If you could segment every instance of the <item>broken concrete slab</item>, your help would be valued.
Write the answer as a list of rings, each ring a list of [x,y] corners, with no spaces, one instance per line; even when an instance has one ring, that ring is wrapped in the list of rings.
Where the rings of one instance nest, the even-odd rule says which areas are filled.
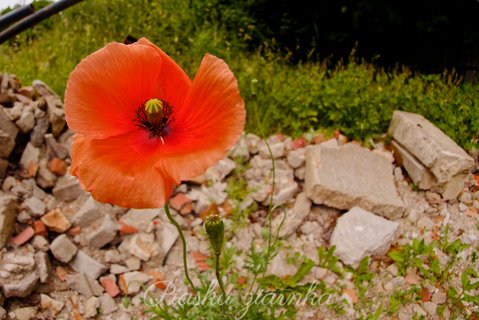
[[[399,226],[397,222],[390,221],[358,207],[354,207],[338,219],[336,226],[331,236],[330,245],[336,247],[334,254],[344,263],[356,268],[363,258],[367,257],[384,255],[388,251],[390,246],[394,240]]]
[[[99,262],[88,255],[82,250],[79,250],[73,259],[69,264],[75,271],[86,274],[93,279],[96,279],[109,269],[108,267]]]
[[[423,164],[428,167],[437,179],[439,183],[445,183],[458,174],[467,172],[474,166],[474,160],[448,136],[421,115],[395,110],[387,133],[392,137],[419,160]]]
[[[339,209],[348,210],[355,206],[370,210],[388,218],[397,218],[402,216],[405,209],[405,205],[399,196],[394,183],[393,169],[392,165],[386,158],[356,144],[349,143],[337,148],[325,148],[320,145],[307,148],[305,186],[306,195],[316,204],[322,204]]]
[[[405,168],[409,176],[415,185],[420,189],[424,190],[428,190],[438,184],[437,180],[430,170],[425,166],[416,158],[396,141],[392,141],[391,144],[394,152],[394,156],[397,163],[401,166]]]

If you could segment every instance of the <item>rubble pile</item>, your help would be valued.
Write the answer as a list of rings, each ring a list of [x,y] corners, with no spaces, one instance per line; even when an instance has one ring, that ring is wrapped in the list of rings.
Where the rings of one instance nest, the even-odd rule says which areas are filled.
[[[272,195],[273,228],[291,249],[318,263],[317,247],[335,245],[337,258],[344,264],[356,267],[363,258],[384,255],[392,245],[406,243],[415,234],[421,233],[427,238],[438,223],[457,221],[479,208],[479,195],[470,171],[475,163],[466,153],[423,119],[414,115],[396,112],[389,131],[393,138],[393,153],[382,143],[371,150],[338,134],[328,140],[322,134],[308,133],[296,139],[279,134],[269,137],[267,143],[252,133],[244,134],[228,155],[201,175],[178,186],[170,200],[171,211],[184,230],[187,238],[189,267],[200,272],[210,269],[205,262],[210,253],[207,241],[202,232],[202,222],[209,213],[218,212],[225,218],[228,245],[247,252],[252,245],[265,246],[261,234]],[[0,88],[0,319],[31,319],[36,317],[50,319],[85,319],[99,317],[103,319],[147,319],[142,301],[147,288],[164,289],[166,282],[175,282],[176,286],[184,289],[181,250],[176,229],[168,221],[162,209],[130,209],[99,203],[83,190],[78,180],[69,174],[72,132],[66,127],[61,98],[40,80],[34,80],[31,86],[23,86],[14,75],[1,74]],[[280,277],[293,275],[299,267],[289,263],[287,251],[281,251],[270,264],[268,271]],[[464,223],[456,222],[450,232],[460,234],[470,243],[478,243],[479,231]],[[316,265],[308,277],[331,284],[339,279],[331,272]],[[247,212],[248,224],[243,228],[234,227],[234,214]],[[238,274],[246,276],[244,257],[237,257],[236,266]],[[409,177],[418,188],[429,191],[412,191],[408,182]],[[122,303],[126,296],[132,303]]]

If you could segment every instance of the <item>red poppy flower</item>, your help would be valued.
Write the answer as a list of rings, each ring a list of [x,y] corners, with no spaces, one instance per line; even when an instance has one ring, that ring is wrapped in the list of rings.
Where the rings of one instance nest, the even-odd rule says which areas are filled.
[[[245,118],[244,103],[239,93],[236,79],[224,61],[206,53],[193,82],[176,63],[154,44],[144,38],[131,45],[111,43],[82,60],[73,71],[68,81],[65,96],[65,112],[68,125],[75,133],[72,149],[72,174],[78,177],[84,188],[92,193],[97,200],[126,207],[143,208],[157,208],[163,206],[171,194],[175,185],[200,174],[223,157],[228,148],[235,144],[244,128]]]

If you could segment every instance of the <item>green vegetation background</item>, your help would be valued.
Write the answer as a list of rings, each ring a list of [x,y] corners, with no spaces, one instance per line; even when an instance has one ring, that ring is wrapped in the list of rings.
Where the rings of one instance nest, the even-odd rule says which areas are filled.
[[[242,2],[214,0],[86,0],[81,3],[57,15],[6,43],[0,45],[0,72],[15,73],[25,85],[36,79],[41,79],[62,95],[69,74],[81,59],[111,41],[122,42],[126,36],[146,37],[159,46],[193,77],[204,54],[209,52],[225,60],[238,78],[240,89],[248,110],[247,131],[266,135],[279,132],[296,136],[308,130],[327,130],[338,129],[349,137],[364,141],[386,132],[393,110],[398,109],[420,113],[433,122],[466,149],[477,149],[479,136],[479,86],[463,82],[454,72],[446,71],[440,75],[417,74],[402,66],[387,71],[355,58],[353,53],[348,62],[336,64],[333,68],[326,62],[305,61],[293,64],[290,59],[294,52],[285,53],[275,43],[274,39],[261,39],[262,43],[251,50],[250,43],[257,33],[257,22],[247,15]]]

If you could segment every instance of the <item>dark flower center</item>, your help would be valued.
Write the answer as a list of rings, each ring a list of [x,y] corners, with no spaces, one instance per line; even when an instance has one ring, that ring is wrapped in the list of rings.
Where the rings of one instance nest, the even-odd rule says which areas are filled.
[[[140,106],[136,111],[134,120],[136,124],[136,126],[140,128],[149,132],[149,138],[160,138],[164,144],[163,138],[167,133],[168,125],[174,120],[173,113],[173,109],[171,105],[160,99],[154,98],[147,101]]]

